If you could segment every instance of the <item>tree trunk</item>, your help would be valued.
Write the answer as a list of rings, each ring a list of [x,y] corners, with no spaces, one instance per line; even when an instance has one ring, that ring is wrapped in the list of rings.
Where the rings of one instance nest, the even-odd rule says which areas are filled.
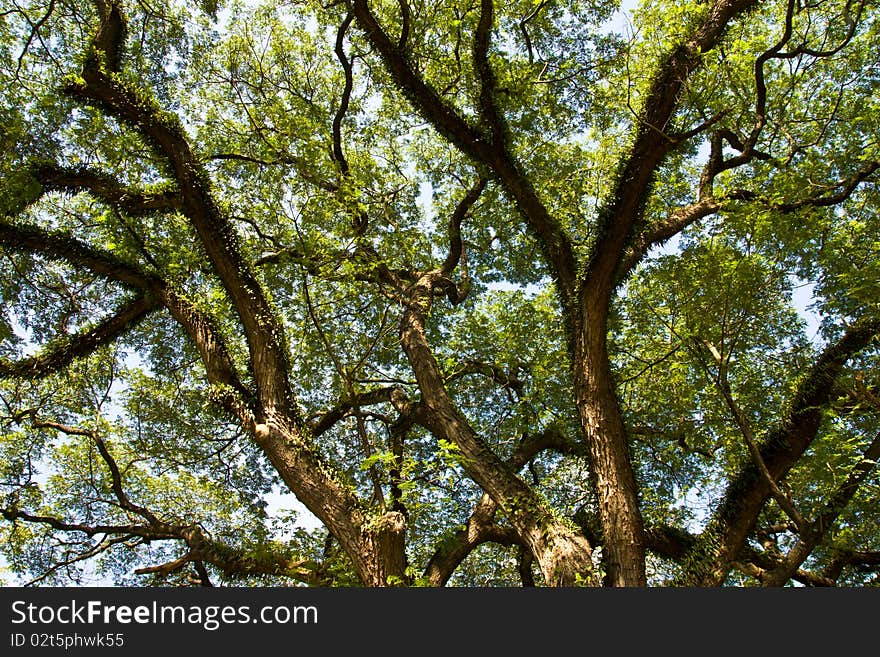
[[[362,531],[361,542],[361,558],[362,564],[359,574],[363,583],[367,586],[381,587],[386,586],[399,586],[408,583],[405,541],[406,520],[401,512],[391,511],[366,524]]]
[[[594,321],[600,314],[596,314],[576,328],[573,347],[575,396],[590,459],[592,481],[598,503],[598,514],[603,534],[603,559],[606,568],[605,581],[606,586],[646,586],[645,553],[643,541],[643,523],[638,504],[638,491],[630,458],[625,429],[611,375],[607,352],[605,321]]]

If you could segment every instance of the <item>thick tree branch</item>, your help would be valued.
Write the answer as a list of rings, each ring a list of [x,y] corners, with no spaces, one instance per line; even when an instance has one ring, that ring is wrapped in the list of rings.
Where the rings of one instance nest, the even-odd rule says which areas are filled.
[[[197,525],[183,526],[162,522],[128,525],[71,523],[52,516],[35,515],[13,508],[0,508],[0,515],[10,522],[22,522],[45,525],[62,532],[79,532],[91,537],[102,535],[116,535],[122,540],[138,538],[146,542],[175,540],[183,542],[189,549],[188,555],[190,559],[209,563],[231,578],[251,576],[270,575],[291,578],[312,585],[318,585],[322,582],[319,576],[320,568],[310,560],[266,549],[258,555],[248,555],[232,547],[210,539]],[[161,573],[163,566],[135,570],[137,574]]]
[[[166,163],[180,191],[182,211],[190,220],[205,250],[237,311],[246,335],[263,414],[279,413],[300,422],[287,379],[289,368],[284,341],[284,331],[262,288],[242,256],[235,230],[214,199],[209,178],[191,148],[184,130],[176,116],[161,110],[151,95],[104,68],[98,60],[87,58],[80,79],[70,79],[65,90],[70,97],[95,106],[136,130]],[[108,14],[103,17],[94,46],[99,50],[109,51],[101,36],[120,32],[113,26],[116,20],[125,23],[115,3]]]
[[[838,550],[833,558],[831,562],[822,575],[832,580],[835,581],[840,577],[844,568],[848,566],[865,567],[875,571],[880,570],[880,551]]]
[[[583,286],[589,308],[606,308],[614,286],[618,279],[618,268],[631,239],[631,231],[643,214],[644,202],[658,167],[666,156],[676,145],[666,132],[679,101],[680,94],[688,77],[700,64],[701,54],[713,48],[722,37],[729,23],[738,15],[748,11],[758,0],[716,0],[709,9],[705,18],[689,40],[675,48],[663,62],[654,76],[643,101],[630,151],[621,168],[609,201],[602,211],[600,219],[602,231],[592,251]]]
[[[157,212],[181,210],[182,206],[181,198],[176,190],[159,190],[151,192],[127,188],[109,175],[83,168],[71,169],[49,165],[42,165],[34,168],[34,176],[43,186],[45,191],[56,190],[75,193],[81,191],[86,191],[96,198],[116,207],[130,215],[138,215]]]
[[[94,47],[103,59],[103,64],[109,71],[116,72],[121,68],[124,43],[127,32],[127,26],[122,13],[121,0],[94,0],[100,17],[100,24],[94,39]]]
[[[787,412],[775,430],[770,433],[761,446],[760,455],[773,481],[781,481],[817,436],[824,411],[834,395],[834,383],[848,360],[869,345],[880,332],[880,319],[863,319],[850,326],[837,341],[826,347],[801,381]],[[723,582],[730,567],[753,530],[759,514],[771,493],[770,486],[753,461],[749,459],[730,481],[723,500],[712,516],[700,539],[699,557],[691,562],[679,583],[688,585],[717,586]]]
[[[480,89],[479,96],[479,106],[481,122],[488,127],[492,142],[497,145],[505,144],[506,140],[506,124],[497,102],[495,75],[489,61],[489,52],[494,19],[494,0],[480,0],[480,14],[473,42],[473,59],[479,82]]]
[[[206,368],[209,382],[218,386],[219,402],[249,426],[253,426],[254,420],[244,401],[252,396],[241,383],[225,344],[209,317],[178,293],[169,288],[165,282],[156,275],[144,271],[134,264],[122,261],[113,254],[96,248],[60,232],[50,233],[36,226],[12,225],[0,219],[0,245],[20,252],[37,253],[47,258],[64,261],[145,293],[142,304],[151,304],[153,299],[167,308],[197,346]],[[103,330],[104,342],[95,342],[95,337],[91,338],[94,348],[109,341],[119,333],[112,335],[112,324]]]
[[[367,0],[353,0],[351,7],[358,24],[365,33],[378,52],[389,72],[417,110],[442,134],[469,156],[484,161],[488,152],[488,144],[481,133],[474,128],[427,83],[415,69],[408,55],[395,44],[384,30],[370,9]]]
[[[664,222],[653,225],[650,231],[640,233],[628,248],[622,260],[620,278],[622,281],[647,254],[652,247],[673,237],[692,224],[719,211],[722,206],[720,202],[713,198],[707,198],[690,205],[676,209]]]
[[[146,291],[151,289],[159,282],[158,278],[141,270],[137,265],[123,261],[113,254],[91,246],[63,232],[51,232],[33,225],[8,223],[4,218],[0,218],[0,245],[22,253],[37,253],[54,260],[64,261],[76,267],[84,268],[99,275],[129,287]]]
[[[782,586],[790,579],[832,527],[837,518],[858,490],[861,484],[875,468],[880,456],[880,433],[878,433],[865,451],[862,458],[846,479],[838,488],[811,522],[800,530],[798,541],[788,552],[779,568],[769,572],[763,582],[764,586]]]
[[[43,346],[38,354],[13,362],[0,359],[0,379],[9,378],[41,378],[62,370],[75,360],[87,357],[103,346],[109,344],[130,329],[160,305],[156,299],[148,296],[140,296],[121,307],[115,314],[101,322],[74,335],[58,337]]]

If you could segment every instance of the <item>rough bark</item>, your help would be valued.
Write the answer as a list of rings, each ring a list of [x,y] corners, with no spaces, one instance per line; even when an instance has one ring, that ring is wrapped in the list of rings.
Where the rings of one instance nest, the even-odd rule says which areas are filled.
[[[646,582],[643,523],[638,504],[638,490],[628,448],[627,438],[607,357],[605,322],[598,322],[599,326],[583,325],[576,335],[574,349],[574,386],[576,402],[584,432],[591,468],[592,483],[598,500],[598,513],[603,535],[603,559],[605,566],[605,584],[611,586],[644,586]]]
[[[553,516],[533,490],[479,438],[465,418],[449,398],[444,386],[442,374],[429,346],[425,326],[425,320],[433,295],[432,276],[429,272],[410,291],[411,296],[401,322],[401,343],[416,376],[424,400],[420,422],[436,436],[453,442],[461,452],[461,467],[492,499],[504,513],[522,541],[532,552],[549,586],[570,586],[594,582],[591,546],[583,536]]]

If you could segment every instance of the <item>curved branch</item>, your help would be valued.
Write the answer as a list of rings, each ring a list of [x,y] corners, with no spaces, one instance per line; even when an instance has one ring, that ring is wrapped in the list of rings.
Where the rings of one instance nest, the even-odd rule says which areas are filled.
[[[34,420],[31,425],[35,428],[49,428],[66,434],[87,437],[94,443],[111,476],[111,485],[120,507],[124,510],[142,517],[153,526],[159,526],[161,522],[158,517],[146,508],[132,502],[125,490],[123,485],[121,472],[115,459],[110,452],[104,440],[96,430],[85,429],[69,426],[58,422]]]
[[[648,231],[644,231],[636,237],[626,251],[621,264],[619,278],[621,282],[647,254],[652,247],[673,237],[689,226],[706,217],[716,213],[722,208],[721,202],[713,198],[707,198],[690,205],[676,209],[666,220],[655,225]]]
[[[486,185],[486,180],[481,177],[472,186],[458,204],[450,218],[448,227],[449,241],[449,251],[439,270],[441,275],[448,276],[461,261],[463,252],[463,242],[461,236],[461,225],[470,210],[479,198]]]
[[[789,213],[805,207],[828,207],[842,203],[851,197],[860,184],[868,180],[880,167],[880,162],[874,161],[868,163],[865,167],[846,178],[830,185],[832,189],[839,188],[838,192],[830,194],[825,194],[771,206],[780,212]]]
[[[344,400],[338,405],[314,419],[309,424],[311,435],[317,437],[325,433],[341,420],[348,416],[351,410],[357,407],[372,405],[391,401],[392,397],[398,389],[394,387],[386,387],[360,393]]]
[[[444,586],[463,560],[477,547],[488,542],[493,542],[503,545],[518,545],[528,547],[518,536],[514,530],[494,523],[494,518],[498,506],[489,495],[484,493],[476,505],[464,528],[458,530],[441,542],[432,555],[424,571],[424,577],[434,586]],[[562,453],[579,453],[580,447],[575,441],[569,439],[557,430],[549,429],[538,434],[525,435],[517,448],[507,462],[512,469],[519,470],[540,452],[549,449],[555,449]]]
[[[348,13],[337,31],[335,47],[335,53],[343,68],[345,81],[339,107],[334,116],[332,124],[332,135],[333,141],[332,148],[333,158],[338,164],[343,177],[349,175],[349,166],[342,148],[341,124],[348,110],[350,98],[353,86],[352,64],[345,54],[344,45],[345,34],[353,19],[353,15]]]
[[[880,162],[872,161],[848,177],[827,185],[828,189],[839,191],[784,202],[770,201],[753,192],[745,190],[736,190],[714,197],[710,192],[712,178],[719,168],[728,168],[739,165],[727,160],[722,164],[716,163],[713,168],[711,157],[701,184],[701,199],[696,203],[676,209],[666,220],[656,224],[638,234],[627,249],[621,263],[618,278],[621,282],[647,254],[652,247],[676,235],[689,226],[706,217],[725,210],[729,202],[738,201],[761,203],[777,213],[788,214],[807,207],[828,207],[844,203],[853,195],[862,183],[871,182],[871,176],[880,169]],[[753,151],[751,156],[743,161],[763,158],[762,154]]]
[[[874,570],[880,570],[880,551],[871,551],[841,550],[836,553],[831,562],[822,575],[836,581],[842,573],[843,568],[849,566],[865,566],[870,567]]]
[[[456,531],[436,548],[424,571],[424,576],[432,586],[445,586],[454,571],[474,549],[487,542],[493,542],[503,545],[523,545],[522,541],[513,529],[503,527],[492,522],[497,506],[489,495],[484,493],[468,520],[464,528]]]
[[[108,73],[95,59],[86,59],[81,78],[69,78],[65,91],[72,98],[93,105],[136,130],[167,164],[180,192],[182,211],[190,220],[203,247],[237,312],[248,343],[252,367],[262,407],[290,417],[297,426],[301,426],[301,419],[295,405],[288,380],[289,364],[284,342],[285,331],[268,300],[264,290],[243,257],[235,229],[216,201],[211,190],[211,182],[201,163],[192,151],[184,129],[176,115],[161,110],[153,96],[113,73]],[[109,14],[103,16],[94,47],[102,48],[101,34],[112,32],[113,16],[121,10],[113,3]]]

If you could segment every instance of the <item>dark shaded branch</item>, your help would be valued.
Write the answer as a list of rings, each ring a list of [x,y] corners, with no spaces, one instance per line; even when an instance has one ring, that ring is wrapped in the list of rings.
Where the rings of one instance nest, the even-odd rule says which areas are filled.
[[[98,10],[101,19],[99,27],[94,40],[94,47],[103,58],[104,64],[109,71],[116,72],[120,70],[124,42],[127,32],[127,26],[121,11],[121,0],[95,0],[95,4]]]
[[[532,569],[532,565],[534,561],[534,557],[524,546],[520,545],[517,561],[520,578],[522,586],[528,588],[535,587],[536,585]]]
[[[25,12],[21,12],[24,18],[30,26],[30,32],[26,41],[18,58],[15,74],[15,79],[18,79],[26,56],[31,45],[38,36],[41,29],[48,21],[55,9],[56,5],[56,0],[50,0],[46,11],[43,16],[34,24],[30,19]]]
[[[487,145],[479,131],[469,125],[465,119],[453,108],[447,104],[433,88],[425,82],[413,66],[408,56],[392,41],[370,9],[366,0],[354,0],[352,4],[353,13],[358,23],[378,52],[394,80],[406,94],[417,110],[424,115],[441,134],[449,139],[467,154],[480,160],[484,159],[487,152]]]
[[[834,188],[840,188],[838,192],[830,194],[825,194],[771,206],[776,210],[786,213],[792,212],[805,207],[828,207],[842,203],[852,196],[860,184],[868,180],[873,173],[880,169],[880,162],[870,162],[862,169],[845,179],[830,186]]]
[[[343,177],[349,175],[349,165],[345,157],[342,146],[341,124],[348,110],[353,83],[352,65],[345,53],[344,46],[345,34],[353,19],[353,15],[348,13],[337,31],[335,47],[335,53],[343,69],[345,82],[339,105],[332,122],[332,137],[333,141],[332,148],[333,158],[337,163]]]
[[[515,372],[508,372],[496,365],[474,360],[465,360],[454,372],[450,373],[446,380],[452,381],[469,374],[479,374],[489,378],[502,387],[511,390],[521,395],[525,386],[525,382],[516,376]]]
[[[136,289],[149,290],[159,282],[158,278],[141,270],[137,265],[122,260],[113,254],[93,247],[67,234],[60,232],[51,232],[39,227],[25,224],[13,225],[0,218],[0,245],[22,253],[38,253],[50,259],[64,261],[74,266],[84,268],[111,280]]]
[[[492,141],[496,145],[504,144],[506,139],[505,131],[506,125],[497,103],[495,74],[490,64],[488,55],[491,42],[491,36],[494,20],[494,0],[480,0],[480,14],[473,42],[473,57],[480,88],[479,97],[479,105],[480,117],[483,124],[488,126]]]
[[[449,251],[440,269],[441,275],[448,276],[458,265],[461,260],[463,252],[463,243],[461,235],[462,222],[478,199],[485,187],[486,182],[485,178],[479,178],[458,204],[450,218],[448,227],[449,241]]]
[[[261,551],[259,555],[247,555],[209,538],[198,525],[182,525],[164,521],[148,508],[134,503],[126,492],[120,468],[101,435],[95,430],[76,427],[53,421],[35,420],[31,423],[34,428],[52,429],[69,435],[87,437],[96,447],[110,475],[112,490],[120,509],[144,519],[147,524],[114,526],[108,525],[93,527],[83,524],[71,524],[46,516],[35,516],[12,509],[4,509],[3,515],[9,520],[22,520],[28,522],[46,524],[56,529],[67,532],[83,532],[91,536],[101,533],[140,537],[148,541],[175,539],[182,540],[191,550],[189,555],[190,559],[210,563],[229,575],[271,574],[288,576],[307,581],[312,581],[313,565],[306,560],[292,560],[286,555],[277,554],[267,549]],[[137,571],[137,573],[156,572],[174,568],[167,564],[163,567],[155,567]]]
[[[211,581],[210,576],[202,560],[195,559],[193,563],[195,571],[199,577],[200,585],[204,587],[212,587],[214,586]]]
[[[833,494],[809,525],[801,528],[798,541],[789,551],[780,567],[770,572],[762,583],[766,586],[782,586],[791,578],[793,574],[803,563],[833,526],[838,516],[845,508],[869,474],[874,470],[880,457],[880,433],[878,433],[865,451],[862,458],[846,479]]]
[[[401,32],[397,44],[397,48],[402,51],[406,50],[410,33],[411,15],[411,11],[407,0],[398,0],[398,5],[400,9],[401,19]]]
[[[831,562],[822,575],[828,578],[835,581],[841,576],[844,567],[853,566],[857,567],[861,566],[868,567],[874,570],[880,569],[880,551],[837,550]]]
[[[12,362],[0,358],[0,379],[11,378],[41,378],[60,371],[76,360],[89,356],[103,346],[109,344],[134,326],[160,305],[154,297],[140,296],[123,306],[112,316],[99,323],[72,336],[57,337],[42,347],[41,351],[36,355]]]
[[[776,56],[790,39],[793,32],[793,17],[796,5],[795,0],[788,0],[783,34],[776,44],[756,58],[753,69],[756,92],[755,108],[756,122],[747,141],[747,146],[742,151],[742,157],[746,157],[750,149],[755,145],[760,134],[766,124],[767,118],[766,111],[767,91],[764,72],[764,67],[768,61]]]
[[[652,247],[673,237],[690,225],[719,211],[722,207],[720,202],[713,198],[707,198],[694,204],[677,209],[664,221],[654,225],[649,231],[642,232],[634,239],[624,255],[620,270],[620,280],[624,279],[647,254]]]
[[[697,542],[697,537],[685,530],[678,527],[666,525],[645,527],[643,534],[643,542],[646,549],[661,557],[678,561],[687,557]],[[604,541],[601,524],[597,514],[589,512],[583,507],[575,513],[573,519],[592,543],[600,546]]]
[[[64,532],[79,532],[91,537],[101,534],[120,534],[128,536],[138,536],[148,540],[165,540],[177,538],[174,534],[144,525],[134,524],[123,525],[115,524],[97,524],[91,525],[80,523],[71,523],[55,517],[31,514],[18,509],[5,507],[0,509],[0,513],[7,521],[14,522],[19,521],[37,524],[43,524]]]
[[[852,15],[850,7],[852,2],[848,0],[844,12],[844,16],[848,24],[848,28],[847,32],[838,44],[831,48],[819,50],[811,48],[803,44],[790,51],[774,53],[774,57],[781,59],[790,59],[805,55],[817,58],[826,58],[834,56],[850,43],[854,36],[861,19],[862,14],[867,0],[859,0],[855,14],[856,15]]]
[[[477,547],[487,542],[493,542],[503,545],[520,545],[521,541],[514,530],[497,525],[493,520],[497,506],[488,494],[483,494],[463,529],[457,530],[437,547],[425,569],[424,576],[433,586],[444,586],[461,562]]]
[[[121,509],[144,518],[153,526],[161,525],[161,521],[148,509],[132,502],[125,491],[120,470],[114,458],[110,452],[104,440],[96,430],[75,427],[52,421],[33,420],[32,424],[33,428],[49,428],[68,435],[88,437],[96,447],[111,476],[111,486]]]
[[[880,320],[867,319],[858,321],[848,328],[838,340],[826,347],[801,381],[786,413],[775,430],[767,436],[760,448],[760,455],[773,481],[781,481],[817,436],[825,409],[832,400],[835,388],[834,383],[848,360],[873,342],[880,331]],[[700,539],[699,557],[690,562],[680,583],[685,585],[716,586],[723,582],[730,567],[751,533],[760,513],[771,493],[770,486],[753,461],[749,459],[731,479],[722,501],[713,514]]]
[[[519,27],[525,42],[530,64],[534,61],[534,56],[532,44],[528,28],[528,23],[534,19],[549,3],[549,0],[541,0],[541,2],[536,6],[532,12],[520,21]]]
[[[86,191],[96,198],[122,210],[130,215],[137,215],[156,212],[181,210],[182,201],[177,190],[164,190],[149,192],[128,188],[110,176],[102,173],[83,168],[73,169],[47,165],[42,165],[34,168],[34,176],[43,186],[45,190],[56,190],[74,193],[82,191]]]
[[[388,387],[359,393],[342,401],[335,407],[309,422],[309,427],[313,437],[318,437],[330,429],[338,422],[348,416],[354,408],[382,403],[390,402],[396,388]]]
[[[650,527],[645,529],[645,544],[647,549],[660,556],[677,560],[685,558],[696,543],[697,538],[685,530],[674,527],[666,526],[662,527]]]

